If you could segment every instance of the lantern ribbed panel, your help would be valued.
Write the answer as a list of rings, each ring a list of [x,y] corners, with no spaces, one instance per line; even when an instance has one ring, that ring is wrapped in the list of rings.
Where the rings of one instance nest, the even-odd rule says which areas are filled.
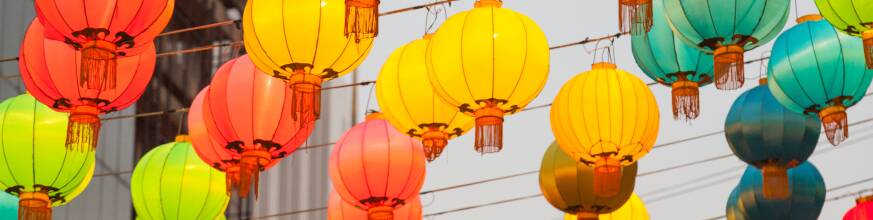
[[[190,142],[186,140],[179,140],[159,146],[151,150],[142,157],[137,164],[131,177],[131,196],[138,219],[147,220],[155,219],[166,220],[213,220],[223,216],[229,200],[226,190],[224,173],[211,167],[199,158]]]
[[[329,201],[327,213],[328,213],[328,220],[368,220],[367,211],[356,207],[355,206],[345,202],[336,192],[331,191],[329,197]],[[420,199],[417,197],[405,202],[407,203],[394,212],[394,220],[419,220],[423,219],[422,212],[422,205]]]
[[[620,192],[616,195],[608,197],[602,197],[594,195],[594,170],[572,158],[562,151],[557,142],[553,142],[546,151],[543,157],[539,174],[539,184],[545,198],[552,206],[569,214],[576,214],[580,212],[587,212],[601,214],[609,213],[619,209],[632,196],[637,172],[637,163],[622,168],[622,176],[620,186]]]
[[[94,169],[94,152],[74,151],[67,151],[64,146],[67,123],[67,114],[56,112],[38,102],[31,95],[24,94],[6,100],[0,103],[0,155],[0,161],[4,161],[5,168],[0,170],[0,188],[17,196],[20,193],[37,191],[40,185],[53,188],[48,190],[48,195],[53,197],[51,201],[53,207],[60,206],[70,202],[78,195],[85,190],[93,175]]]
[[[643,82],[630,73],[615,68],[614,64],[598,63],[589,71],[576,76],[565,84],[556,97],[551,108],[551,127],[561,148],[578,161],[591,165],[603,156],[618,160],[624,165],[633,164],[651,150],[658,134],[659,118],[659,111],[653,94]]]
[[[815,2],[822,16],[837,29],[847,34],[858,37],[862,37],[862,32],[873,30],[873,14],[867,12],[873,11],[873,5],[865,1],[843,0],[816,0]]]
[[[644,203],[634,192],[628,201],[623,204],[620,208],[612,212],[605,214],[600,214],[599,217],[600,220],[649,220],[650,218]],[[565,214],[564,220],[578,220],[576,215],[570,214]]]
[[[376,94],[380,108],[388,120],[397,130],[419,139],[423,139],[425,150],[429,160],[436,159],[444,146],[435,146],[427,141],[444,141],[461,135],[473,127],[473,118],[458,111],[456,107],[445,102],[432,89],[425,62],[426,49],[429,41],[427,37],[412,42],[394,51],[382,67],[376,85]],[[445,137],[445,140],[427,140],[428,132],[434,132]]]
[[[204,100],[210,87],[208,86],[200,91],[197,96],[193,100],[188,113],[188,130],[190,139],[194,149],[198,156],[206,163],[213,167],[222,171],[226,171],[229,166],[235,166],[239,159],[239,155],[225,150],[223,145],[212,139],[206,126],[203,111]],[[280,160],[276,160],[272,163],[276,163]]]
[[[740,182],[730,195],[726,208],[727,215],[729,220],[787,219],[798,220],[814,220],[818,218],[823,206],[826,195],[825,183],[817,168],[808,162],[806,162],[788,171],[789,179],[791,186],[792,196],[786,200],[773,200],[765,199],[761,190],[762,185],[761,172],[752,166],[747,167]]]
[[[336,143],[329,160],[329,173],[335,190],[346,202],[364,209],[370,209],[380,207],[392,207],[397,208],[404,201],[416,198],[424,182],[425,176],[425,160],[423,151],[419,141],[397,131],[385,120],[371,114],[366,121],[358,124],[346,132]]]
[[[869,201],[869,197],[864,198],[857,200],[857,205],[845,213],[842,220],[865,220],[873,218],[873,201]]]

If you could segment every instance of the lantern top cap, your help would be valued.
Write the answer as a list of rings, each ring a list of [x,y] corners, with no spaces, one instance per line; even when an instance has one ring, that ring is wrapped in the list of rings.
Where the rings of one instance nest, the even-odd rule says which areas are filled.
[[[429,33],[425,34],[422,38],[422,39],[427,40],[431,40],[435,34],[433,33]]]
[[[366,119],[367,121],[379,119],[380,120],[385,120],[385,118],[383,114],[379,112],[371,112],[366,115]]]
[[[617,67],[615,64],[607,62],[598,62],[593,64],[592,65],[592,69],[616,69]]]
[[[187,135],[177,135],[175,138],[175,142],[190,142],[190,137]]]
[[[820,21],[823,20],[823,16],[822,16],[818,14],[809,14],[800,17],[796,19],[796,23],[800,24],[806,22],[816,21]]]
[[[866,196],[861,197],[857,199],[856,200],[856,204],[860,204],[869,202],[873,202],[873,195],[868,195]]]
[[[477,0],[475,4],[474,5],[475,8],[490,7],[494,7],[498,8],[502,7],[502,0]]]
[[[765,77],[761,78],[757,81],[759,81],[759,85],[766,85],[768,81],[769,80]]]

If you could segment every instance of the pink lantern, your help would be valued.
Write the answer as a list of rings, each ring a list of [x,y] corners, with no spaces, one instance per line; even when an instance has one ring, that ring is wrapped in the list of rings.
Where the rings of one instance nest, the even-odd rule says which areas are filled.
[[[342,200],[342,198],[336,192],[332,191],[330,195],[328,207],[328,220],[368,220],[368,215],[367,211],[361,209]],[[416,197],[401,207],[394,211],[394,220],[420,220],[423,218],[422,213],[422,206],[420,198]]]

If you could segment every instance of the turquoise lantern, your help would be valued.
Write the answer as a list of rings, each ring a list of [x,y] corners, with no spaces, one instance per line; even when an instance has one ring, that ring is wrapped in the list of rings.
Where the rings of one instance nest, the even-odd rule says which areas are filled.
[[[755,48],[770,41],[777,36],[784,26],[789,14],[790,0],[769,0],[765,1],[755,0],[664,0],[664,10],[675,33],[687,42],[708,53],[713,54],[715,82],[718,89],[731,90],[741,88],[744,82],[744,52]]]
[[[828,140],[835,146],[848,138],[848,126],[846,109],[854,105],[863,98],[873,77],[873,70],[867,70],[861,40],[838,31],[830,24],[817,15],[809,15],[798,19],[798,24],[785,32],[774,43],[768,67],[768,73],[770,80],[769,87],[775,98],[783,105],[796,112],[808,114],[817,114],[820,118]]]
[[[689,120],[697,118],[699,114],[699,87],[712,83],[713,71],[712,56],[707,54],[684,42],[675,35],[669,25],[663,9],[663,0],[653,0],[653,24],[651,30],[645,34],[632,36],[632,49],[634,57],[638,65],[648,77],[663,85],[672,87],[672,102],[674,119]]]
[[[18,198],[6,193],[0,193],[0,219],[18,219],[18,212],[19,200]]]
[[[815,166],[807,161],[788,172],[790,182],[792,186],[792,196],[786,199],[772,200],[764,198],[761,191],[762,181],[760,171],[752,166],[747,167],[740,182],[730,195],[726,208],[726,215],[728,220],[771,220],[780,219],[803,220],[817,220],[823,207],[826,194],[825,184],[823,178]]]
[[[730,148],[737,157],[746,163],[760,170],[763,175],[763,184],[762,193],[765,198],[772,199],[783,199],[789,197],[791,192],[786,171],[806,161],[814,152],[820,133],[820,122],[817,118],[789,110],[781,105],[771,94],[764,78],[762,84],[742,94],[733,104],[727,116],[725,124],[725,135]]]

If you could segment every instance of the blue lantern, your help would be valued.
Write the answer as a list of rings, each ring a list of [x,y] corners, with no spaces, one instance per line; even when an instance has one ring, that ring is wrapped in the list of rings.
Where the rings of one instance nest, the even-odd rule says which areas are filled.
[[[825,184],[823,178],[815,166],[808,162],[806,162],[788,171],[789,180],[792,187],[792,196],[786,199],[778,200],[771,200],[764,198],[761,191],[762,181],[760,171],[752,166],[748,166],[740,182],[731,194],[726,207],[726,214],[730,220],[773,220],[780,219],[803,220],[817,220],[823,207],[826,194]]]

